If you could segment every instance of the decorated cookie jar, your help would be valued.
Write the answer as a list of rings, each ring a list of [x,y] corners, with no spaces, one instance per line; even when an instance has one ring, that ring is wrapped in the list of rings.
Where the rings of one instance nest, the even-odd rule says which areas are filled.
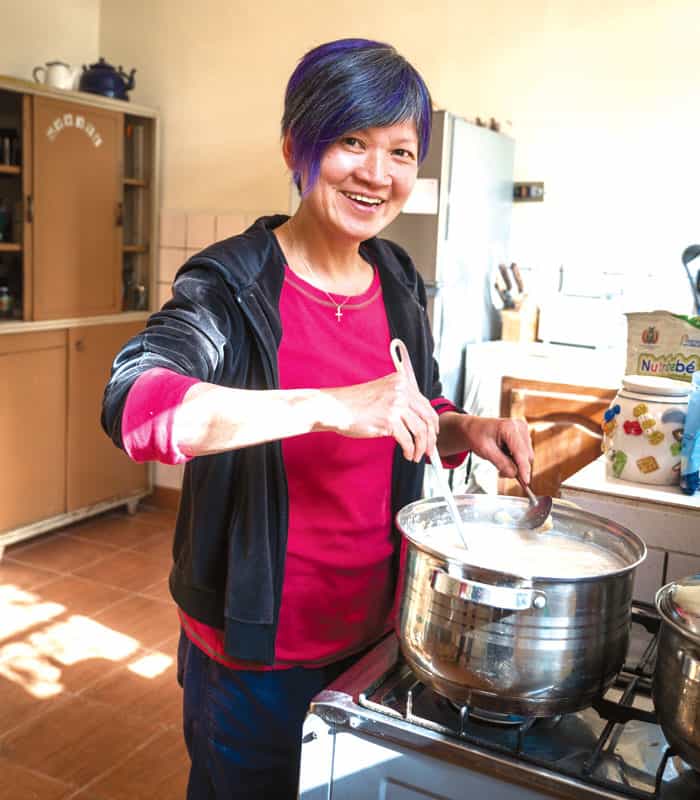
[[[605,412],[603,426],[603,450],[606,455],[607,477],[636,482],[661,485],[679,484],[680,476],[681,444],[690,388],[688,383],[667,378],[638,375],[629,375],[624,378],[622,387],[618,392],[609,409]]]

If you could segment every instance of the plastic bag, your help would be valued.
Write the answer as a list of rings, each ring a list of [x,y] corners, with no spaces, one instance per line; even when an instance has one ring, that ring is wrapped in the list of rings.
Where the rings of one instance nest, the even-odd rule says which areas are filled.
[[[688,408],[681,447],[681,469],[680,484],[682,492],[691,495],[700,487],[700,372],[693,375],[692,384],[692,390],[689,396]]]

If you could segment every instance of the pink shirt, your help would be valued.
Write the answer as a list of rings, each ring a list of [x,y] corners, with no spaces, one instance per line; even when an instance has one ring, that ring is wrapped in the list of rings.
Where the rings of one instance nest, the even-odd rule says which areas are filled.
[[[393,438],[354,439],[327,431],[283,439],[282,448],[289,493],[288,541],[274,665],[263,669],[323,665],[362,649],[390,628],[394,598],[393,560],[395,543],[392,534],[391,504],[392,464],[396,444]],[[287,268],[279,304],[283,335],[278,354],[280,389],[337,387],[371,381],[394,371],[389,351],[390,334],[377,273],[367,291],[343,302],[339,321],[336,303]],[[169,464],[184,459],[167,435],[153,436],[159,442],[158,453],[144,451],[144,427],[160,419],[171,427],[171,412],[152,408],[145,416],[141,407],[154,381],[164,383],[169,404],[178,399],[178,379],[183,380],[179,402],[193,381],[163,370],[152,370],[140,377],[128,395],[122,422],[126,451],[138,460],[167,457]],[[224,654],[223,633],[180,612],[183,628],[192,641],[214,658],[234,668],[251,668],[251,663],[237,661]],[[455,407],[441,397],[432,403],[440,413]],[[140,445],[135,448],[129,430],[140,431]],[[460,463],[463,457],[450,457],[450,467]]]

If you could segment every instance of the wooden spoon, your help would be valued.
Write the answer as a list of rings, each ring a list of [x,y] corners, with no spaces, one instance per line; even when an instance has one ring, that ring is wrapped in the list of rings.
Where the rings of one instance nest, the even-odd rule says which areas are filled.
[[[436,445],[428,454],[430,463],[442,494],[452,517],[456,529],[466,551],[468,548],[467,534],[452,492],[443,472],[440,458]],[[418,388],[414,372],[406,346],[401,339],[393,339],[390,344],[390,353],[397,372],[402,373]]]

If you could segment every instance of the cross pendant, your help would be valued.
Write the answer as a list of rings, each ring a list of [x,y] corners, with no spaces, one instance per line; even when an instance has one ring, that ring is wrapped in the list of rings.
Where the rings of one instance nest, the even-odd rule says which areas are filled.
[[[341,306],[338,306],[335,315],[337,319],[339,323],[343,315],[342,313]]]

